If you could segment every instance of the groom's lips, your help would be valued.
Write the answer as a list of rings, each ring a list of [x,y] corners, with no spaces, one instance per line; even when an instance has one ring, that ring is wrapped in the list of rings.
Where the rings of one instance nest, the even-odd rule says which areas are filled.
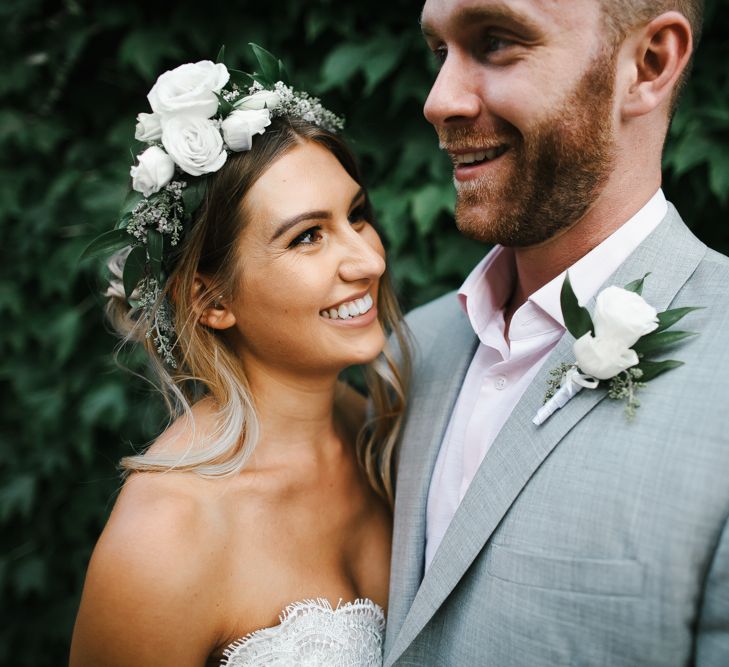
[[[456,180],[461,181],[471,180],[477,178],[487,170],[492,168],[510,148],[508,144],[499,144],[485,148],[471,148],[454,150],[446,147],[454,166],[454,176]]]

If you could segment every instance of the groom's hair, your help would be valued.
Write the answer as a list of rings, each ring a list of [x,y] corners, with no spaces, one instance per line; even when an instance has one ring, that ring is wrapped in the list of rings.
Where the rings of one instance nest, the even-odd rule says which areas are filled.
[[[603,21],[614,46],[619,45],[631,29],[649,22],[654,18],[665,12],[675,10],[684,15],[689,22],[692,31],[694,51],[698,44],[702,30],[704,7],[704,0],[600,0],[602,11]],[[692,58],[681,76],[673,94],[672,111],[675,107],[679,95],[689,75],[692,62]]]

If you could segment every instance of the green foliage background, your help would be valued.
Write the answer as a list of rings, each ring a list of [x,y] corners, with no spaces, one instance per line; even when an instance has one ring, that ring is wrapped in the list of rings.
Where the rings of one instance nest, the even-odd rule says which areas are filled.
[[[160,426],[160,412],[146,384],[117,370],[110,356],[115,340],[104,330],[94,268],[77,260],[88,238],[110,227],[126,188],[136,112],[147,110],[145,94],[160,71],[186,61],[213,57],[224,42],[229,64],[253,68],[247,42],[256,41],[284,59],[298,87],[320,93],[329,108],[347,114],[348,134],[362,162],[389,249],[392,266],[406,309],[457,285],[486,249],[459,236],[451,220],[453,198],[449,163],[437,150],[434,133],[422,117],[421,107],[436,70],[418,32],[419,0],[391,0],[373,5],[369,0],[282,0],[272,3],[222,1],[153,3],[88,0],[2,0],[0,20],[3,25],[0,124],[0,251],[0,381],[2,420],[0,434],[0,663],[20,667],[64,664],[86,563],[119,486],[115,464],[133,443],[145,443]],[[708,244],[729,254],[729,46],[725,28],[729,23],[729,0],[709,1],[705,36],[690,84],[674,122],[665,156],[665,189],[696,233]],[[141,362],[132,355],[127,361],[135,367]]]

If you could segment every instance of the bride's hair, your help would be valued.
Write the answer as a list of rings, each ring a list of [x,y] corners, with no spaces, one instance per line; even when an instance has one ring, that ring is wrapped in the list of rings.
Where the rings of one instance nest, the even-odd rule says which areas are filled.
[[[107,317],[124,342],[138,342],[145,346],[172,420],[185,414],[193,428],[193,436],[183,454],[149,453],[122,458],[121,466],[124,471],[192,471],[207,478],[233,475],[244,467],[258,440],[259,426],[251,390],[239,359],[222,334],[198,323],[202,312],[218,300],[232,297],[240,280],[241,263],[236,253],[237,241],[247,221],[240,205],[246,193],[274,161],[301,143],[313,142],[329,150],[358,184],[363,183],[352,153],[338,136],[301,119],[286,117],[274,119],[263,135],[255,137],[250,151],[231,154],[223,167],[210,177],[205,198],[181,247],[162,295],[174,305],[174,326],[178,336],[173,352],[178,368],[172,368],[159,357],[153,340],[147,334],[147,321],[130,307],[121,290],[108,290]],[[397,347],[397,364],[389,343],[377,360],[365,366],[364,373],[374,411],[357,438],[357,456],[373,487],[392,503],[393,495],[394,449],[403,415],[410,361],[407,334],[387,271],[379,281],[378,318]],[[216,407],[217,425],[212,434],[206,434],[203,444],[196,441],[191,405],[202,397],[210,397]],[[209,277],[204,293],[196,293],[194,286],[197,271]],[[111,259],[112,273],[120,274],[123,255]]]

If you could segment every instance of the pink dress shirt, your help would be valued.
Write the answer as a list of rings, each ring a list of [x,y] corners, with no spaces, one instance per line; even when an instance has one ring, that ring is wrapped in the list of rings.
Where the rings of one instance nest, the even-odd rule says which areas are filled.
[[[425,564],[429,566],[457,509],[488,450],[519,400],[565,331],[560,305],[560,293],[565,273],[558,276],[537,291],[514,313],[507,337],[505,333],[504,307],[513,289],[516,269],[513,249],[497,246],[472,270],[457,295],[480,342],[465,378],[454,408],[432,475],[427,505]],[[667,213],[667,202],[660,189],[640,210],[609,237],[569,268],[570,279],[579,302],[583,304],[593,297],[608,278],[658,225]]]

